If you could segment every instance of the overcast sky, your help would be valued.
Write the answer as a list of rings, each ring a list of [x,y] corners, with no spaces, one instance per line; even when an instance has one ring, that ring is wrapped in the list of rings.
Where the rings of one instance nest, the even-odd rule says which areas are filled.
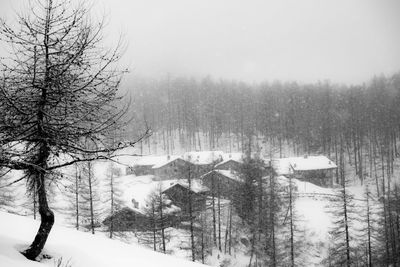
[[[215,78],[242,80],[250,82],[268,80],[296,80],[302,82],[311,82],[328,79],[335,83],[360,83],[368,80],[375,74],[391,74],[400,70],[400,0],[206,0],[95,0],[97,7],[105,11],[109,19],[108,32],[113,33],[123,32],[128,45],[123,63],[130,65],[131,75],[157,77],[163,76],[168,73],[174,76],[185,75],[199,77],[210,75]],[[18,10],[18,2],[23,0],[0,0],[0,16],[11,18],[13,7]]]

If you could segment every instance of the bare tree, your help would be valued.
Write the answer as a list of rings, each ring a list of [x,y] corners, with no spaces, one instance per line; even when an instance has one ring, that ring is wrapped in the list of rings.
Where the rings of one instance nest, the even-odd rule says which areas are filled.
[[[26,175],[20,179],[28,179],[29,189],[37,193],[41,224],[33,243],[22,253],[29,259],[34,260],[42,250],[54,223],[54,215],[48,204],[46,182],[52,171],[79,162],[108,158],[111,152],[134,143],[121,143],[115,146],[108,146],[102,142],[102,136],[117,127],[122,127],[121,122],[127,107],[120,108],[118,90],[123,73],[114,66],[121,57],[121,40],[114,49],[105,50],[101,44],[104,22],[92,23],[89,17],[89,9],[82,4],[74,6],[71,2],[55,0],[30,0],[30,13],[17,15],[19,29],[14,29],[5,22],[1,22],[1,38],[10,48],[10,57],[2,59],[1,68],[2,76],[0,84],[0,136],[2,152],[0,156],[0,167],[24,170]],[[85,140],[90,140],[94,145],[89,150],[85,145]]]

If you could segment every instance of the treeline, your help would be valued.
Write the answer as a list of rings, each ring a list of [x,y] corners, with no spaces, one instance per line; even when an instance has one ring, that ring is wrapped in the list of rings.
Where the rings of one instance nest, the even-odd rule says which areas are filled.
[[[337,156],[340,136],[350,161],[362,180],[367,165],[373,165],[373,156],[368,159],[363,156],[369,154],[384,161],[393,170],[393,159],[398,155],[397,142],[400,131],[400,73],[389,77],[375,77],[369,83],[358,86],[341,86],[324,82],[312,84],[284,83],[279,82],[256,84],[226,81],[217,81],[207,78],[200,80],[184,78],[167,78],[160,80],[138,80],[132,86],[132,97],[131,114],[136,114],[138,121],[144,121],[158,137],[165,152],[173,153],[175,147],[182,146],[186,149],[215,149],[223,147],[227,150],[244,150],[249,135],[255,136],[278,149],[277,157],[289,154],[322,153],[329,156]],[[285,151],[285,147],[290,147],[290,151]],[[135,127],[141,127],[136,122]]]

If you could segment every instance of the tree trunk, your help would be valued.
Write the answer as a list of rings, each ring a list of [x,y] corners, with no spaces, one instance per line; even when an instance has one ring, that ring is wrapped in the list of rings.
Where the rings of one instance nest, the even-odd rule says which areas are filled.
[[[229,231],[229,226],[230,210],[228,210],[227,223],[226,222],[225,233],[224,248],[224,252],[226,255],[227,251],[228,235]]]
[[[191,188],[191,171],[189,166],[188,173],[188,205],[190,220],[190,231],[191,249],[191,253],[192,261],[195,261],[195,249],[194,230],[194,224],[193,219],[194,221],[193,210],[193,204]]]
[[[164,220],[163,207],[163,197],[162,192],[163,191],[159,190],[159,203],[160,221],[161,235],[162,241],[163,253],[166,253],[166,249],[165,234]]]
[[[348,219],[347,208],[347,204],[346,187],[346,182],[344,178],[343,180],[343,199],[344,217],[345,233],[346,251],[346,263],[348,267],[352,266],[351,265],[350,250],[350,242],[349,231],[348,226],[349,228]]]
[[[80,178],[78,172],[78,168],[76,164],[76,168],[75,185],[75,196],[76,214],[76,229],[79,230],[79,182]]]
[[[37,218],[37,195],[36,188],[34,188],[33,197],[33,215],[35,221]]]
[[[154,203],[152,203],[152,214],[153,230],[152,228],[153,236],[153,250],[155,251],[157,250],[156,245],[157,245],[156,234],[157,228],[156,230],[156,225],[155,210]]]
[[[88,173],[89,191],[89,196],[90,212],[90,216],[91,224],[90,222],[91,230],[92,234],[95,234],[95,229],[94,231],[95,226],[94,219],[94,215],[93,198],[92,181],[91,171],[92,169],[91,162],[88,162]]]
[[[204,246],[205,248],[204,244],[205,246],[204,241],[204,234],[202,229],[201,236],[201,255],[202,263],[203,265],[205,263]]]
[[[41,170],[35,170],[33,179],[35,179],[35,189],[37,193],[38,199],[39,208],[39,212],[41,219],[41,223],[38,231],[32,244],[24,251],[22,253],[25,257],[31,260],[35,260],[39,255],[44,247],[50,232],[54,223],[54,214],[48,205],[45,183],[45,171]],[[40,152],[39,166],[44,167],[46,166],[47,159],[49,155],[49,151],[47,145],[42,145]]]
[[[229,255],[231,255],[232,239],[232,204],[230,201],[230,205],[229,220],[229,250],[228,248]]]
[[[290,242],[291,248],[290,252],[291,258],[291,266],[294,267],[295,265],[294,256],[294,234],[293,215],[293,209],[292,190],[292,181],[290,177],[289,180],[289,201],[290,219]]]
[[[113,238],[114,226],[114,189],[113,178],[114,180],[113,173],[113,166],[111,163],[110,183],[110,190],[111,210],[110,215],[111,213],[110,220],[109,237],[109,238]]]
[[[218,198],[217,202],[218,210],[218,248],[220,252],[222,252],[221,237],[221,205],[220,200],[221,196],[220,191],[220,183],[219,180],[217,185],[218,191]]]
[[[211,194],[212,192],[212,206],[213,224],[213,237],[214,245],[217,246],[216,226],[216,217],[215,200],[215,194],[214,187],[215,189],[214,178],[214,171],[212,174],[211,184],[212,182],[211,188],[212,186]]]
[[[371,267],[372,267],[372,259],[371,238],[371,229],[370,212],[369,195],[369,191],[367,186],[366,198],[367,208],[367,230],[368,246],[367,250],[368,266]]]

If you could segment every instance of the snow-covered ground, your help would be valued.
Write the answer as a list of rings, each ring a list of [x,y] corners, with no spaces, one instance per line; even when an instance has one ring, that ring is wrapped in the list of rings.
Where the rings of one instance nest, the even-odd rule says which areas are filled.
[[[40,263],[28,260],[18,252],[28,247],[33,238],[39,226],[39,222],[26,217],[18,216],[3,212],[0,212],[0,267],[7,267],[55,266],[54,262],[61,258],[72,267],[110,267],[141,266],[139,267],[152,266],[174,267],[181,266],[205,266],[200,264],[195,263],[142,248],[136,245],[129,245],[115,240],[111,240],[104,237],[69,229],[59,226],[54,226],[43,253],[52,257],[51,259],[43,259]]]
[[[133,237],[125,240],[128,244],[108,239],[101,231],[94,236],[90,234],[62,227],[63,221],[58,215],[56,223],[43,253],[53,256],[51,260],[44,260],[43,264],[27,261],[19,252],[28,246],[33,239],[38,227],[38,222],[26,217],[21,217],[2,212],[0,216],[0,266],[54,266],[54,261],[62,257],[66,261],[70,260],[73,267],[80,266],[126,266],[130,265],[143,266],[157,266],[162,262],[164,266],[192,266],[189,260],[188,250],[180,248],[189,246],[184,242],[189,242],[187,230],[172,228],[168,230],[172,238],[167,245],[167,249],[172,256],[166,256],[144,248],[145,244],[137,245],[137,240]],[[308,182],[292,179],[294,184],[295,204],[295,212],[299,218],[297,228],[302,231],[311,247],[307,252],[308,266],[323,266],[320,262],[326,256],[329,245],[329,232],[332,227],[333,216],[329,208],[335,189],[320,187]],[[128,201],[133,196],[141,200],[145,199],[146,195],[156,188],[161,184],[166,185],[173,181],[158,182],[153,180],[153,176],[146,176],[136,177],[132,175],[119,177],[122,188],[126,189],[124,196],[129,198],[123,200]],[[206,263],[215,266],[229,262],[229,266],[244,266],[248,264],[249,256],[244,254],[245,249],[234,248],[233,256],[226,255],[218,251],[207,257]],[[348,188],[355,198],[363,198],[363,186],[353,186]],[[289,181],[285,176],[279,176],[276,181],[282,186],[287,186]],[[222,219],[222,231],[225,229],[225,219]]]

